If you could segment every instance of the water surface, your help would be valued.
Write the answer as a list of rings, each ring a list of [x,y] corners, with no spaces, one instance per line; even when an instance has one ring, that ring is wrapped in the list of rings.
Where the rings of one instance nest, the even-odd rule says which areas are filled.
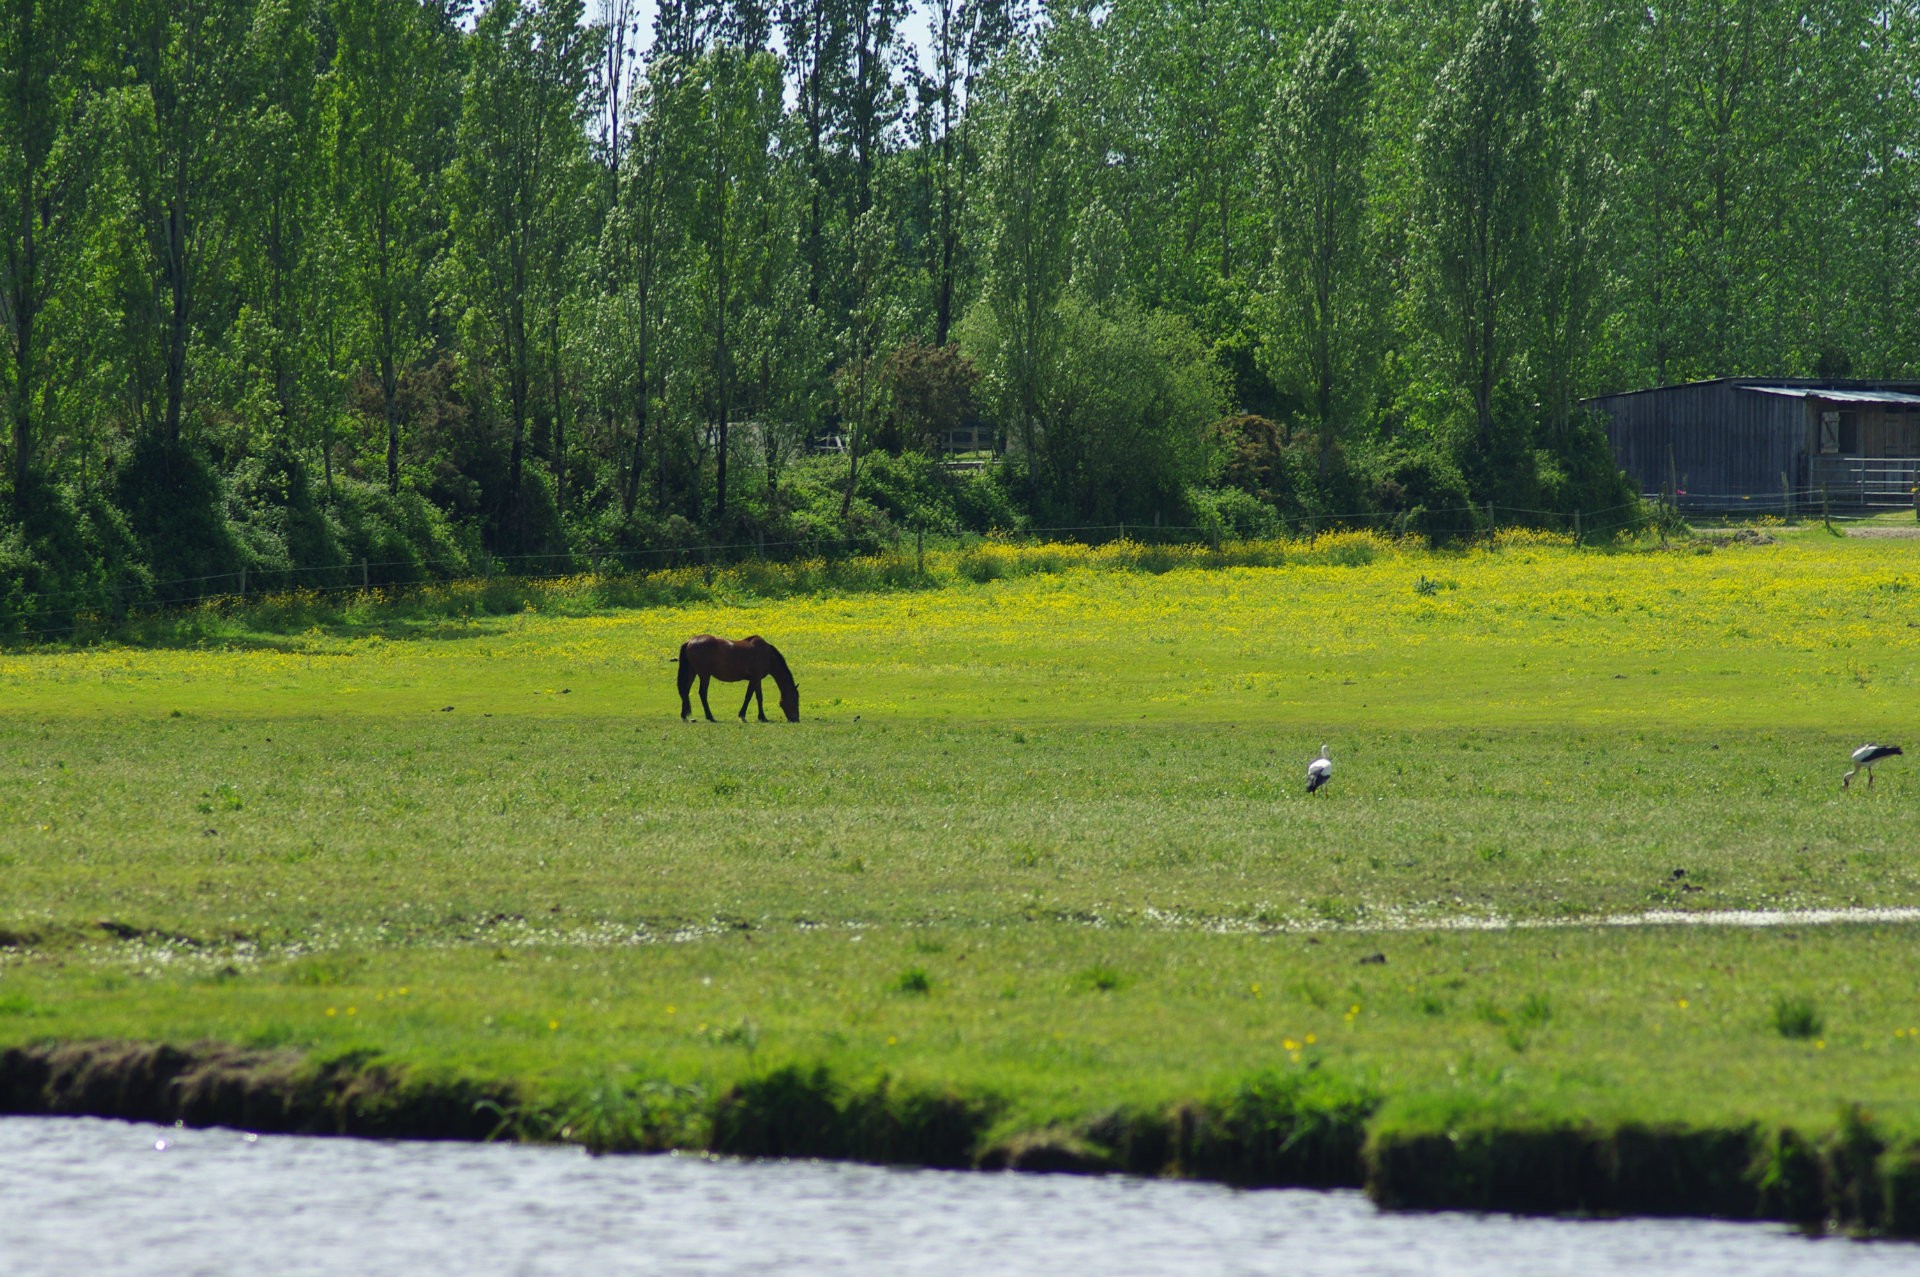
[[[1280,1274],[1456,1274],[1467,1277],[1627,1274],[1872,1277],[1920,1273],[1920,1246],[1805,1238],[1781,1226],[1664,1220],[1585,1221],[1377,1212],[1359,1192],[1239,1191],[1213,1185],[1135,1179],[957,1173],[806,1162],[735,1162],[688,1156],[591,1158],[575,1149],[262,1136],[83,1119],[0,1117],[0,1272],[10,1277],[160,1277],[229,1273],[257,1277],[377,1277],[623,1274],[989,1274],[1024,1277]]]

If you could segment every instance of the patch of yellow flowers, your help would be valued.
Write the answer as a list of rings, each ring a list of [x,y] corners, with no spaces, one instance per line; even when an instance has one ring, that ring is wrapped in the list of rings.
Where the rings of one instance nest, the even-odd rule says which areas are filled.
[[[1580,549],[1558,534],[1510,529],[1469,550],[1441,552],[1366,531],[1244,544],[1160,546],[1124,540],[1096,546],[989,540],[961,548],[843,562],[677,568],[640,577],[579,576],[536,583],[462,582],[414,592],[407,606],[463,628],[461,642],[349,637],[319,629],[221,650],[111,647],[0,655],[0,677],[11,712],[302,711],[340,707],[417,710],[459,700],[468,709],[656,714],[673,697],[671,659],[692,633],[762,634],[787,652],[813,708],[837,699],[879,710],[942,699],[961,716],[983,706],[1125,703],[1128,719],[1173,706],[1213,715],[1251,699],[1325,700],[1323,688],[1390,684],[1378,698],[1470,668],[1484,688],[1488,663],[1514,679],[1609,661],[1625,676],[1690,673],[1692,685],[1665,685],[1676,703],[1726,687],[1708,678],[1768,666],[1793,686],[1825,680],[1858,688],[1911,683],[1920,646],[1920,557],[1911,543],[1804,536],[1773,545],[1665,552]],[[384,605],[376,592],[358,605],[372,614]]]

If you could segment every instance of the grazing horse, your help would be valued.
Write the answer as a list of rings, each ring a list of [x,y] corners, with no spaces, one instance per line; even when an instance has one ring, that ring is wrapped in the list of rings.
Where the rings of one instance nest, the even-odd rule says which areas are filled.
[[[757,636],[735,641],[702,634],[684,642],[679,651],[678,685],[684,721],[691,716],[690,688],[697,676],[702,707],[708,721],[715,721],[707,699],[710,678],[728,682],[747,680],[749,686],[738,716],[744,721],[748,706],[759,697],[759,722],[769,722],[765,713],[762,680],[771,675],[779,691],[779,706],[789,723],[799,721],[799,691],[786,660],[774,646]]]

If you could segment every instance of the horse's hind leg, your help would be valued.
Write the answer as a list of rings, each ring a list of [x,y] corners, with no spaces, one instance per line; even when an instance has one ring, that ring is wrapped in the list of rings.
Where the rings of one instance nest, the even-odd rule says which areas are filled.
[[[689,720],[691,713],[691,706],[689,694],[695,676],[683,654],[680,662],[677,681],[682,707],[682,721]]]
[[[708,694],[710,679],[710,675],[703,673],[699,675],[699,691],[701,703],[707,721],[711,722],[715,721],[708,700]]]

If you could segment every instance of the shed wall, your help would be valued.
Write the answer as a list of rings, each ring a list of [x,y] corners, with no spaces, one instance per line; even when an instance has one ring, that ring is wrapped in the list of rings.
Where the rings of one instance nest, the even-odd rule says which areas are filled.
[[[1783,473],[1797,490],[1808,482],[1805,461],[1810,420],[1806,400],[1751,392],[1726,382],[1677,386],[1596,398],[1590,403],[1605,414],[1607,434],[1617,463],[1645,494],[1664,490],[1672,473],[1683,493],[1680,503],[1694,508],[1736,505],[1742,497],[1780,493]]]

